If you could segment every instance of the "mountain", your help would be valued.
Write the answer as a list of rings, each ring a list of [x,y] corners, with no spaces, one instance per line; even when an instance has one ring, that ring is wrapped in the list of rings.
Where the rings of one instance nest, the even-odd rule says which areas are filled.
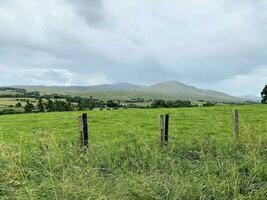
[[[104,99],[116,99],[127,100],[133,98],[158,99],[175,99],[195,101],[200,100],[216,102],[239,103],[246,101],[240,98],[234,97],[227,94],[216,91],[199,89],[195,87],[187,85],[177,81],[171,81],[169,82],[164,82],[149,86],[145,86],[137,85],[126,83],[106,84],[93,86],[17,86],[15,87],[24,88],[28,90],[28,91],[32,91],[36,90],[41,92],[65,94],[85,96],[93,96],[97,98]]]
[[[149,91],[157,92],[162,94],[171,95],[175,97],[178,97],[182,99],[193,100],[204,100],[222,102],[239,102],[243,101],[242,99],[231,96],[227,94],[216,91],[199,89],[195,87],[191,86],[175,81],[171,81],[169,82],[165,82],[156,84],[149,87],[148,90]]]
[[[141,86],[136,85],[127,83],[117,83],[115,84],[107,84],[95,86],[88,87],[88,89],[95,90],[106,90],[113,91],[111,90],[126,91],[136,90],[140,89]]]

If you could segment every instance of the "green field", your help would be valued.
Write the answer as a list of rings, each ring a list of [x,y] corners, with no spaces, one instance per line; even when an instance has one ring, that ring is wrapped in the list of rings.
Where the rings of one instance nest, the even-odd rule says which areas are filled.
[[[100,111],[88,111],[88,121],[90,132],[90,146],[87,153],[79,151],[78,142],[77,119],[80,112],[5,115],[0,117],[0,199],[266,199],[267,191],[267,105],[245,105],[243,106],[220,106],[205,108],[155,109],[144,109]],[[169,148],[161,148],[159,144],[158,117],[162,113],[170,113],[169,141]],[[232,138],[232,109],[240,109],[240,135],[238,140]]]
[[[20,101],[23,99],[23,100],[27,100],[31,101],[34,105],[36,105],[36,101],[37,101],[35,98],[0,98],[0,110],[7,109],[13,109],[18,111],[22,111],[24,110],[23,107],[25,105],[26,101]],[[22,107],[20,108],[18,108],[15,106],[19,101],[22,105]]]
[[[10,98],[12,97],[8,98],[0,98],[0,111],[6,109],[11,109],[17,111],[24,112],[24,107],[26,103],[27,99],[28,100],[35,106],[37,105],[37,101],[39,101],[35,98],[14,97]],[[21,107],[16,107],[17,102],[18,103],[21,103]],[[65,101],[65,99],[56,99],[58,100]],[[46,102],[46,99],[43,99],[44,102]],[[54,100],[53,98],[52,100]]]
[[[7,109],[12,106],[13,108],[17,102],[16,99],[16,98],[0,98],[0,109]]]

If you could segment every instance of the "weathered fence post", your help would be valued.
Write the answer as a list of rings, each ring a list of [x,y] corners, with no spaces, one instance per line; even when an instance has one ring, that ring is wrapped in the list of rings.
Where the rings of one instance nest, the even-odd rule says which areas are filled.
[[[233,110],[233,136],[237,138],[239,134],[239,110]]]
[[[80,140],[80,144],[81,148],[85,148],[88,147],[88,130],[87,119],[87,115],[88,114],[84,113],[80,116],[79,117],[79,128]]]
[[[168,138],[169,124],[169,114],[166,114],[165,117],[165,130],[164,143],[167,147],[168,144]]]
[[[159,125],[160,139],[160,144],[163,145],[164,141],[164,115],[161,114],[159,117]]]

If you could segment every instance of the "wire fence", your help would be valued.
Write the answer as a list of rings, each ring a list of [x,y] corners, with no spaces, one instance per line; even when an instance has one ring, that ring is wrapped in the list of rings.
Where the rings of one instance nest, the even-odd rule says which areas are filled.
[[[237,135],[241,131],[246,130],[251,127],[259,132],[267,130],[265,119],[263,119],[256,124],[247,117],[248,112],[241,112],[241,115],[233,115],[232,110],[228,109],[221,109],[217,112],[209,112],[205,109],[199,109],[197,113],[189,109],[178,112],[171,110],[156,110],[153,112],[146,112],[146,110],[142,110],[135,112],[111,112],[107,111],[91,112],[87,112],[88,120],[88,132],[89,144],[111,144],[120,141],[142,140],[147,142],[152,141],[160,142],[160,136],[162,132],[159,122],[159,115],[168,112],[170,116],[168,130],[168,135],[170,142],[190,137],[195,137],[201,135],[207,135],[218,138],[232,137],[232,134]],[[18,115],[16,116],[0,117],[0,133],[2,132],[5,138],[12,136],[20,132],[29,138],[37,136],[43,133],[52,133],[61,139],[77,141],[79,136],[78,131],[78,116],[82,113],[78,112],[72,112],[68,113],[55,113],[31,114],[21,117]]]

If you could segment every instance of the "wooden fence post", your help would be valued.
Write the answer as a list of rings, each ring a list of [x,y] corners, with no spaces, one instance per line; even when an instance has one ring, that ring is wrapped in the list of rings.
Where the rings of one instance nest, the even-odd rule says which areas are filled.
[[[238,137],[239,133],[239,110],[233,110],[233,135],[234,137]]]
[[[164,143],[167,147],[168,144],[168,138],[169,124],[169,114],[166,114],[165,117],[165,130]]]
[[[164,116],[161,114],[159,117],[159,125],[160,139],[160,144],[163,145],[164,141]]]
[[[79,120],[79,128],[80,140],[80,144],[81,148],[88,147],[88,130],[87,119],[87,115],[88,114],[84,113],[78,118]]]

